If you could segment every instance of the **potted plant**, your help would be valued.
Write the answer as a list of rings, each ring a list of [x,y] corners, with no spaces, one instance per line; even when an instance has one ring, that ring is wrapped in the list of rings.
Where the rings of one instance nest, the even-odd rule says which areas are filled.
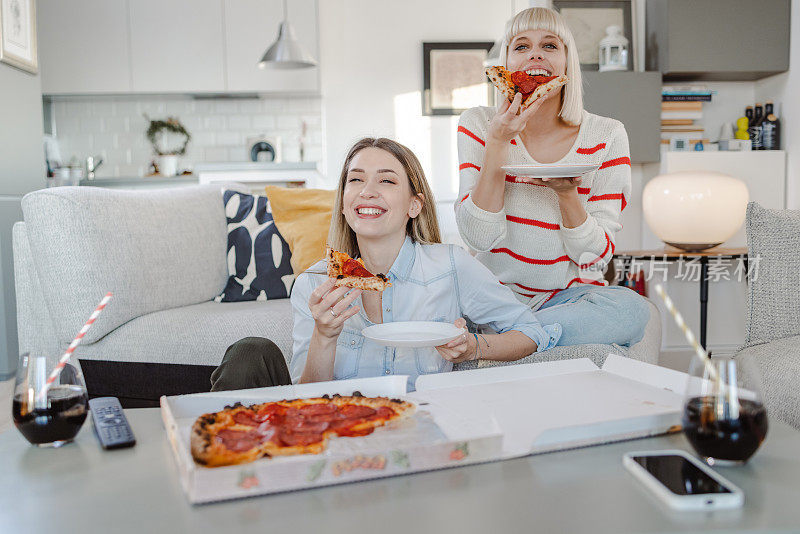
[[[159,173],[163,176],[173,176],[177,175],[178,156],[184,155],[191,136],[177,118],[171,116],[165,120],[152,120],[145,115],[145,118],[150,122],[146,133],[147,139],[151,144],[157,159],[156,165]]]

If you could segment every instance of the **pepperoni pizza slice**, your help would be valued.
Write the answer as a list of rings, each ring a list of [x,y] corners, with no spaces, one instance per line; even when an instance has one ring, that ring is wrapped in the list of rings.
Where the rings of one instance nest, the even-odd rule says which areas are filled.
[[[350,258],[347,254],[340,252],[328,247],[326,251],[327,267],[327,273],[329,277],[336,278],[335,286],[343,286],[365,290],[383,291],[391,285],[386,276],[382,274],[373,275],[364,265],[363,260]]]
[[[505,95],[508,100],[512,101],[517,93],[523,93],[520,111],[525,109],[538,99],[559,88],[567,83],[568,79],[565,75],[554,76],[530,75],[523,71],[510,71],[501,66],[494,66],[486,69],[486,74],[495,86]]]
[[[356,391],[352,396],[324,396],[320,398],[286,400],[245,406],[239,403],[215,413],[204,414],[197,419],[192,428],[190,442],[192,455],[197,463],[210,467],[248,463],[260,458],[304,454],[318,454],[325,450],[328,439],[332,436],[352,437],[369,435],[376,428],[390,421],[408,417],[415,411],[415,405],[405,401],[380,397],[363,397]]]

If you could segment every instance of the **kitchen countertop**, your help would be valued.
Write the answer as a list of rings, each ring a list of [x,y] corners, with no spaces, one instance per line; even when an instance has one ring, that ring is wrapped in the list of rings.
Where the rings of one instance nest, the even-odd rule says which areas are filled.
[[[294,170],[315,170],[317,167],[317,162],[282,162],[278,163],[268,162],[221,162],[217,163],[199,163],[194,165],[194,173],[208,172],[245,171]]]
[[[267,162],[220,162],[216,163],[198,163],[194,165],[192,174],[169,177],[157,176],[98,177],[91,180],[83,178],[80,182],[80,186],[111,187],[143,186],[151,185],[158,186],[181,185],[198,183],[200,173],[208,175],[212,173],[235,173],[239,175],[236,179],[246,181],[250,173],[268,173],[272,171],[279,173],[289,171],[317,171],[317,162],[283,162],[279,163]],[[246,176],[241,173],[248,173]]]
[[[93,179],[82,179],[79,184],[82,186],[92,186],[99,187],[129,185],[150,184],[174,184],[197,183],[198,179],[196,175],[193,174],[189,175],[181,175],[169,177],[161,176],[117,177],[101,177]]]

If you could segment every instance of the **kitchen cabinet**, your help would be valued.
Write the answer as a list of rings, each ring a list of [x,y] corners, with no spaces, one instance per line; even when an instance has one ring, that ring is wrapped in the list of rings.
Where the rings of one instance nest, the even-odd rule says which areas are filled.
[[[632,163],[658,162],[660,158],[661,75],[657,72],[612,72],[582,71],[584,86],[584,108],[589,112],[619,120],[624,124],[628,135]]]
[[[258,69],[257,63],[264,51],[276,39],[283,12],[282,0],[69,0],[40,0],[38,5],[40,69],[43,95],[93,94],[182,93],[265,93],[320,94],[319,67],[297,70]],[[319,58],[317,0],[293,0],[288,3],[288,15],[298,41],[314,58]]]
[[[42,90],[43,94],[83,94],[131,92],[130,60],[128,34],[128,0],[39,0],[37,16],[39,56]]]
[[[282,0],[223,0],[224,10],[225,32],[226,90],[230,92],[282,92],[318,94],[320,90],[319,67],[295,70],[259,69],[257,65],[261,56],[277,37],[280,23],[283,19]],[[317,60],[319,60],[317,0],[293,0],[288,3],[288,19],[294,30],[295,37],[302,47]]]
[[[221,0],[129,0],[132,90],[138,93],[189,92],[193,93],[225,91],[224,58],[224,35],[222,5]]]
[[[789,70],[790,0],[648,0],[646,6],[646,70],[660,70],[667,81],[743,81],[759,79]]]

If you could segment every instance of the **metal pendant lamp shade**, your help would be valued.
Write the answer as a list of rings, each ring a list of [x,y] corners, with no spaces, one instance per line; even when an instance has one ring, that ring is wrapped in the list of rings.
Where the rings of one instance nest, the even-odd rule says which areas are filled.
[[[293,30],[287,18],[286,0],[284,0],[284,19],[280,24],[278,36],[277,40],[265,52],[258,64],[259,68],[263,69],[267,68],[284,69],[297,69],[313,67],[317,64],[313,57],[305,51],[295,39]]]

